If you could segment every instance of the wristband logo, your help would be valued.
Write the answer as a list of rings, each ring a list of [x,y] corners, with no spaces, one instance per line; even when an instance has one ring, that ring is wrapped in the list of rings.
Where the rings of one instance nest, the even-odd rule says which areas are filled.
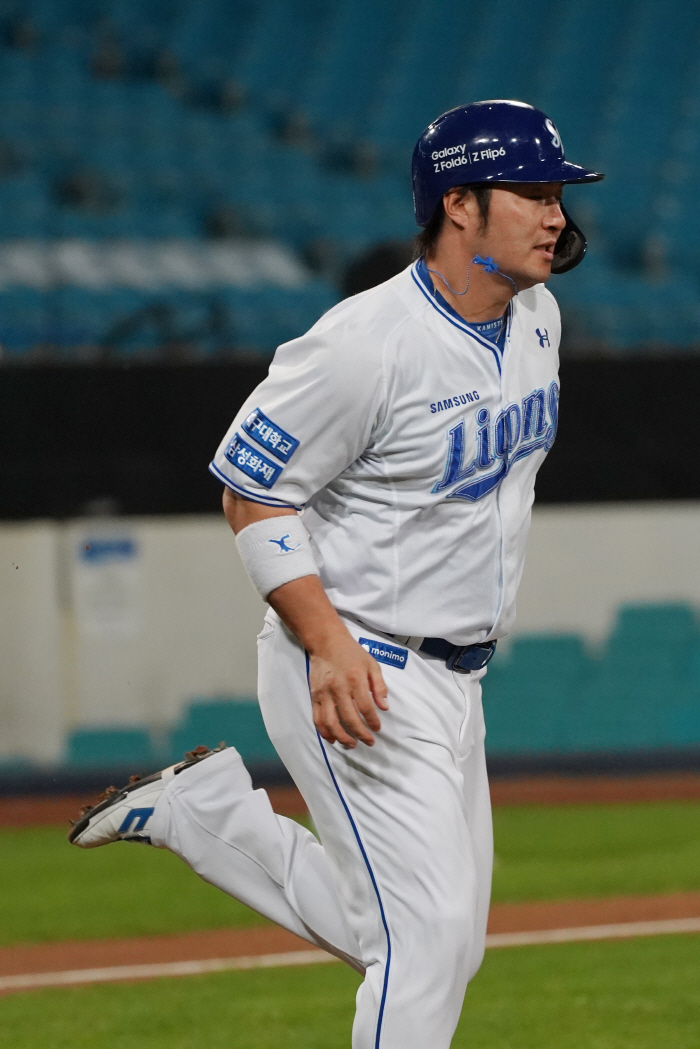
[[[282,554],[290,553],[295,551],[300,548],[301,544],[299,541],[295,546],[290,547],[287,543],[287,540],[290,539],[290,534],[288,533],[278,539],[273,539],[267,540],[271,543],[279,545],[279,552]]]

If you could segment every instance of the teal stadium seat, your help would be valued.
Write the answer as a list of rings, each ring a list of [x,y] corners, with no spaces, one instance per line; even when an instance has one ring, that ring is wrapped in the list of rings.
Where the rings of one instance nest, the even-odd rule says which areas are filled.
[[[214,747],[223,741],[235,747],[246,761],[252,763],[278,761],[277,755],[265,729],[257,700],[232,700],[223,698],[195,700],[188,704],[181,722],[170,735],[170,756],[172,761],[181,760],[186,752],[201,744]]]
[[[487,728],[487,746],[490,751],[510,753],[537,753],[567,749],[571,713],[579,702],[581,691],[590,675],[591,663],[580,638],[574,635],[529,635],[515,638],[507,655],[497,654],[491,663],[484,682],[484,693]]]
[[[47,307],[47,297],[43,292],[31,287],[14,287],[0,291],[0,343],[3,349],[5,360],[11,361],[20,359],[49,341],[52,317]]]
[[[209,213],[223,203],[235,209],[246,235],[276,237],[310,258],[316,241],[329,240],[338,273],[355,254],[384,239],[408,239],[413,233],[408,165],[416,135],[438,112],[475,98],[508,97],[529,99],[553,115],[562,130],[568,154],[610,175],[599,187],[571,187],[566,201],[591,238],[590,255],[576,275],[556,280],[570,345],[604,347],[623,355],[641,348],[662,352],[700,346],[700,226],[694,197],[700,176],[700,81],[696,66],[696,3],[684,0],[669,5],[641,0],[614,5],[605,0],[558,0],[555,19],[551,0],[465,5],[456,0],[245,0],[186,0],[177,4],[112,0],[67,4],[61,0],[26,0],[21,11],[35,22],[40,37],[35,48],[17,49],[0,40],[0,239],[205,237]],[[113,210],[68,207],[57,199],[57,181],[84,169],[100,171],[119,192]],[[251,303],[241,323],[245,348],[267,355],[292,324],[269,320],[267,302]],[[93,73],[93,59],[108,24],[124,57],[124,74],[102,79]],[[328,159],[334,152],[361,144],[373,148],[376,162],[365,171],[338,171]],[[170,82],[147,74],[149,56],[166,51],[175,58],[181,78]],[[229,109],[204,102],[210,84],[228,85],[235,97]],[[651,242],[666,256],[658,272],[650,272],[646,252]],[[108,299],[90,304],[90,326],[103,328],[96,311],[110,312]],[[541,25],[548,25],[546,55],[534,63]],[[8,348],[35,345],[30,325]],[[316,318],[307,299],[298,316],[305,326]],[[281,133],[291,116],[307,136]]]
[[[149,733],[143,728],[81,728],[72,732],[68,737],[66,749],[66,763],[70,766],[82,768],[102,768],[111,769],[122,766],[134,772],[151,771],[157,766],[157,759]]]
[[[602,658],[583,698],[578,736],[586,749],[630,750],[669,746],[700,741],[692,739],[692,719],[682,718],[680,712],[693,707],[690,671],[692,654],[700,636],[694,613],[690,606],[680,603],[654,605],[627,605],[619,610],[615,626]]]
[[[688,658],[688,687],[684,698],[675,704],[670,717],[670,740],[672,745],[681,746],[700,742],[700,642],[696,637],[689,649]]]
[[[483,685],[487,727],[487,750],[492,754],[618,752],[700,746],[700,631],[694,610],[684,603],[624,606],[619,611],[613,632],[600,656],[588,655],[579,637],[548,635],[516,638],[508,655],[498,654],[491,663]]]

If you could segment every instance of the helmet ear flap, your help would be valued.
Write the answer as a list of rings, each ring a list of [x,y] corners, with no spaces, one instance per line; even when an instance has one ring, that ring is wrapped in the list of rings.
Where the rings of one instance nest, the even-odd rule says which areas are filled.
[[[584,258],[587,248],[587,242],[583,233],[562,205],[562,212],[566,220],[566,224],[559,236],[555,245],[551,269],[552,275],[565,273],[576,267]]]

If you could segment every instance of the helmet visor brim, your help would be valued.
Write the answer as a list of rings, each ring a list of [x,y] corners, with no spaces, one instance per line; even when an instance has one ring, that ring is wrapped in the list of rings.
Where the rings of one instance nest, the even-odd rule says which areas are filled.
[[[529,183],[547,183],[580,184],[597,182],[605,178],[604,174],[586,169],[581,166],[565,161],[554,164],[541,165],[537,163],[528,165],[514,171],[512,167],[501,173],[496,172],[480,180],[473,180],[473,182],[522,184]]]

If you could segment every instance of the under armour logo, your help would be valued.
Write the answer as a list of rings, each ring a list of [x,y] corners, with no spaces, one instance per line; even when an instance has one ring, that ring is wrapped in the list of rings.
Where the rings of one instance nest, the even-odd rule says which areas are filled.
[[[540,328],[536,328],[536,333],[539,338],[540,346],[544,348],[546,342],[549,347],[550,341],[548,335],[548,330],[544,328],[544,332],[540,332]]]
[[[153,815],[154,807],[148,808],[137,808],[129,811],[119,829],[118,833],[122,834],[128,832],[131,828],[132,822],[137,821],[133,829],[137,832],[143,830],[147,821]]]
[[[279,539],[270,539],[269,542],[277,544],[280,548],[280,552],[283,553],[294,552],[301,544],[297,542],[296,546],[290,547],[285,541],[290,538],[290,534],[288,533]]]

